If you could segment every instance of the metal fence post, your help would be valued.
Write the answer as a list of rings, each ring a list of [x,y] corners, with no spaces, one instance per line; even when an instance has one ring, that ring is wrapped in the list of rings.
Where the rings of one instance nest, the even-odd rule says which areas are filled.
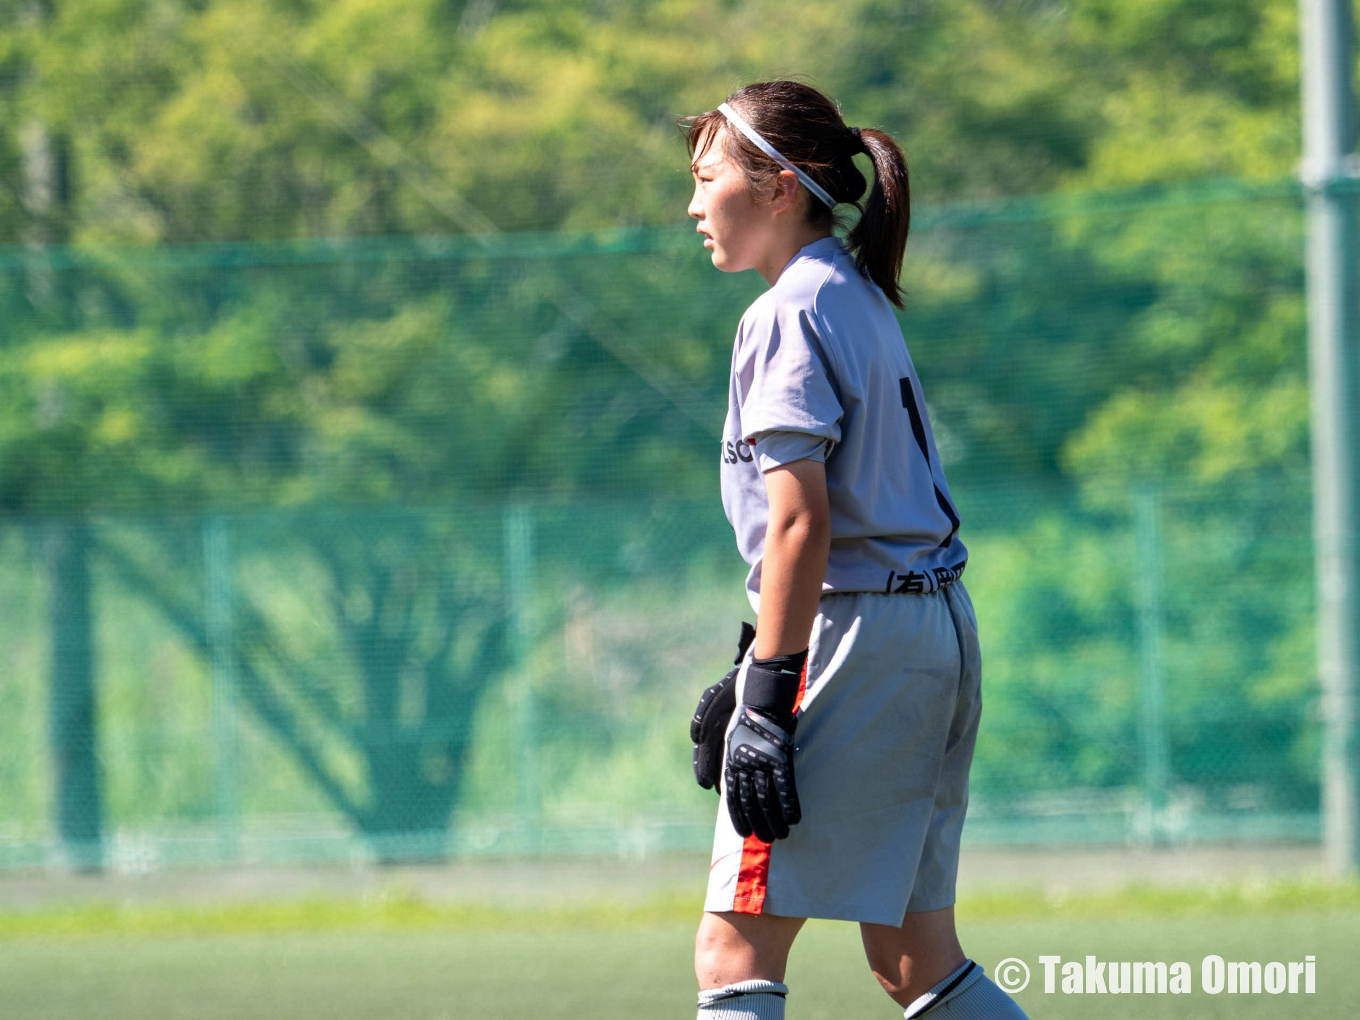
[[[204,532],[206,622],[212,674],[212,720],[214,755],[215,795],[219,863],[237,862],[240,855],[240,823],[241,817],[239,737],[237,723],[233,599],[229,533],[224,519],[214,516],[205,521]]]
[[[515,781],[516,814],[527,851],[540,849],[541,801],[538,745],[539,731],[532,679],[527,668],[533,640],[530,597],[533,583],[533,523],[530,505],[515,501],[507,507],[504,520],[504,532],[509,611],[511,616],[511,674],[516,680],[511,695],[511,752]]]
[[[90,567],[90,537],[87,524],[78,520],[50,522],[44,534],[43,559],[48,585],[48,630],[51,645],[48,713],[49,745],[53,775],[53,812],[59,855],[58,860],[78,872],[100,872],[104,866],[105,815],[102,769],[97,745],[100,719],[97,703],[94,631],[95,608]]]
[[[1318,661],[1323,710],[1322,795],[1324,867],[1334,876],[1354,875],[1360,864],[1360,742],[1357,735],[1356,683],[1360,665],[1360,551],[1356,539],[1360,500],[1355,390],[1360,381],[1360,311],[1357,307],[1357,176],[1355,105],[1351,79],[1352,19],[1350,0],[1300,0],[1300,18],[1304,158],[1299,169],[1306,196],[1307,222],[1306,263],[1315,551],[1318,609]]]
[[[1163,842],[1169,771],[1165,708],[1165,677],[1162,647],[1162,558],[1160,523],[1160,495],[1156,486],[1149,482],[1139,483],[1134,496],[1135,520],[1136,592],[1140,654],[1140,711],[1139,740],[1143,765],[1144,809],[1148,822],[1145,840],[1150,846]]]

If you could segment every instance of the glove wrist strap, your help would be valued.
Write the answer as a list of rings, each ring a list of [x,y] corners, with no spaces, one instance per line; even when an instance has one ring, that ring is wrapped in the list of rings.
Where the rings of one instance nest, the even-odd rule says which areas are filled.
[[[799,653],[752,660],[746,676],[742,702],[752,707],[785,716],[792,716],[802,682],[808,653],[806,649]]]

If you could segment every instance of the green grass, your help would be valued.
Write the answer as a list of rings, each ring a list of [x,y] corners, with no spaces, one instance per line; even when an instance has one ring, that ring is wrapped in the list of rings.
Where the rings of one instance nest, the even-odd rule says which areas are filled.
[[[457,1020],[492,1018],[693,1018],[691,955],[697,905],[692,898],[662,899],[627,908],[598,903],[556,908],[544,914],[429,903],[399,891],[368,901],[321,900],[208,907],[87,905],[0,916],[0,1015],[9,1020],[56,1018],[243,1020],[247,1018]],[[964,949],[992,972],[998,960],[1019,956],[1035,970],[1035,982],[1017,998],[1033,1018],[1351,1018],[1360,999],[1360,968],[1352,960],[1360,941],[1360,887],[1292,883],[1229,886],[1203,891],[1133,889],[1054,900],[1030,893],[965,900],[958,907]],[[789,1020],[901,1017],[866,970],[855,925],[813,921],[797,941],[790,964]],[[1079,960],[1089,953],[1103,960],[1187,960],[1194,970],[1196,992],[1181,996],[1071,996],[1043,994],[1037,956],[1046,953]],[[1211,996],[1199,990],[1199,961],[1208,954],[1260,962],[1317,959],[1317,995]]]

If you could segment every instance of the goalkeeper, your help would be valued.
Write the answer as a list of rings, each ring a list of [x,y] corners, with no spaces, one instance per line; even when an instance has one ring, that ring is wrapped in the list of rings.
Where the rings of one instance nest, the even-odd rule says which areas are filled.
[[[902,152],[886,133],[846,126],[832,100],[804,84],[779,80],[743,87],[716,110],[687,120],[695,188],[689,210],[718,270],[757,270],[770,286],[743,315],[735,340],[720,469],[723,506],[750,571],[745,585],[758,625],[744,628],[734,671],[704,694],[692,724],[695,778],[721,795],[704,916],[695,942],[700,1020],[783,1020],[787,954],[806,917],[859,921],[871,971],[909,1018],[1023,1018],[1026,1014],[963,953],[955,932],[953,909],[960,839],[981,704],[977,620],[961,579],[967,557],[917,377],[891,306],[902,302],[897,281],[909,227],[908,177]],[[835,208],[842,203],[858,207],[867,183],[853,160],[859,154],[873,165],[874,186],[845,242],[836,235]]]

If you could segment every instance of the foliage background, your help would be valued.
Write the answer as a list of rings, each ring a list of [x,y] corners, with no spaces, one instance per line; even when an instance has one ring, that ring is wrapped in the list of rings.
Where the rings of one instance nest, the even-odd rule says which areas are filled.
[[[1313,837],[1318,795],[1301,219],[1296,4],[1282,0],[850,2],[598,2],[9,0],[0,4],[0,842],[0,863],[32,863],[54,853],[54,820],[53,694],[89,678],[96,710],[69,742],[92,749],[114,859],[132,869],[165,860],[612,850],[703,845],[714,804],[689,782],[685,725],[695,693],[722,672],[743,609],[740,564],[719,509],[712,445],[721,427],[732,329],[760,282],[713,271],[683,214],[690,185],[675,117],[709,109],[742,82],[797,73],[837,97],[851,123],[889,130],[907,150],[915,200],[902,321],[960,507],[983,636],[987,706],[974,776],[973,839],[1021,841]]]

